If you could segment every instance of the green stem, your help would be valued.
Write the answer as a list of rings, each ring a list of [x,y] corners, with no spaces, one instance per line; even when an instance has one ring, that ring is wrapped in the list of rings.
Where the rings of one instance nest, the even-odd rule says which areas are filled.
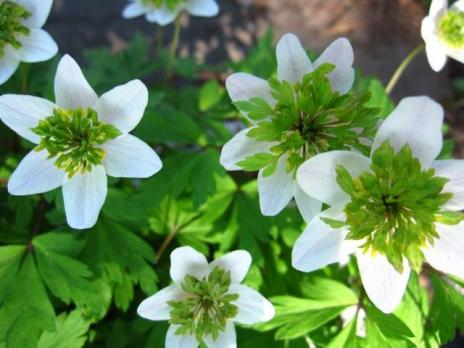
[[[166,74],[166,80],[167,80],[171,77],[172,69],[177,49],[179,44],[181,25],[180,21],[180,17],[179,15],[176,19],[173,37],[170,48],[168,64],[167,63]]]
[[[163,30],[163,26],[158,26],[157,33],[157,55],[160,56],[161,56],[163,49]]]
[[[30,65],[25,63],[22,63],[19,70],[20,70],[20,74],[21,92],[22,94],[26,94],[28,89],[28,84],[30,68]]]
[[[394,88],[404,72],[409,65],[418,55],[420,53],[424,50],[425,46],[425,44],[421,44],[421,45],[414,49],[403,61],[398,67],[387,85],[386,90],[387,94],[390,94]]]

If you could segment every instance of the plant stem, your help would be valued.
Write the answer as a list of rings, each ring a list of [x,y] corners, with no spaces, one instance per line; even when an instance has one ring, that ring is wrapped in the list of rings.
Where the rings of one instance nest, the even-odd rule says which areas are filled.
[[[28,82],[30,69],[30,65],[25,63],[22,63],[20,67],[20,74],[21,88],[21,92],[22,94],[26,94],[28,89]]]
[[[157,55],[160,56],[161,56],[163,49],[163,36],[164,38],[163,26],[158,26],[157,33]]]
[[[425,46],[425,44],[421,44],[421,45],[414,49],[403,61],[398,67],[387,85],[386,90],[387,94],[390,94],[394,88],[404,72],[409,65],[418,55],[420,53],[424,50]]]
[[[163,242],[158,251],[155,258],[156,263],[160,263],[159,262],[162,256],[165,252],[172,241],[175,237],[179,229],[176,227],[174,227],[171,231],[166,237]]]
[[[28,248],[31,249],[32,247],[32,243],[35,236],[39,233],[43,223],[46,205],[46,203],[45,199],[43,195],[41,195],[39,205],[35,216],[34,225],[32,226],[30,238],[30,242]]]
[[[180,20],[180,16],[176,17],[174,32],[170,48],[169,54],[169,58],[168,63],[166,69],[166,80],[167,80],[171,77],[172,69],[177,49],[179,44],[181,25]]]

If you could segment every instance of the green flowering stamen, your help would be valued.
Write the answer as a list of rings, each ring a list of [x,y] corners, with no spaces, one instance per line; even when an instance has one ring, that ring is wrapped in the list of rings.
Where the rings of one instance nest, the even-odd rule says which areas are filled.
[[[31,130],[42,138],[35,151],[40,151],[44,149],[48,151],[50,159],[56,157],[55,165],[66,172],[70,178],[79,172],[90,171],[92,166],[101,164],[105,156],[105,152],[100,146],[109,140],[114,139],[122,134],[118,129],[111,125],[100,122],[95,111],[90,108],[86,110],[82,109],[68,110],[58,108],[53,111],[53,115],[41,120],[38,126]]]
[[[440,18],[437,29],[439,35],[442,40],[447,44],[453,48],[464,48],[464,12],[460,12],[451,10],[449,11]]]
[[[164,5],[166,5],[168,9],[172,11],[174,10],[180,5],[186,2],[186,0],[142,0],[142,4],[143,3],[148,6],[153,6],[156,8],[160,8]]]
[[[183,290],[187,293],[187,297],[183,300],[167,302],[171,308],[171,315],[170,324],[180,325],[175,334],[180,335],[194,335],[199,341],[206,336],[210,336],[215,340],[218,338],[220,333],[224,331],[228,321],[236,316],[238,312],[238,307],[232,303],[239,298],[239,294],[232,294],[228,293],[231,282],[230,272],[219,267],[215,267],[208,277],[200,280],[188,274],[181,286]]]
[[[264,169],[263,176],[272,175],[282,155],[288,155],[287,168],[288,172],[293,172],[306,160],[318,153],[338,149],[355,149],[368,154],[369,148],[360,142],[360,138],[371,138],[378,120],[378,110],[364,106],[370,100],[370,93],[359,96],[352,94],[341,95],[332,89],[331,84],[327,76],[336,68],[330,64],[323,64],[314,71],[304,76],[301,82],[292,85],[288,82],[275,79],[269,79],[272,94],[277,102],[274,108],[261,98],[253,98],[248,101],[240,101],[235,103],[238,109],[258,123],[257,127],[248,132],[247,136],[258,141],[279,143],[271,149],[271,154],[259,153],[249,157],[236,164],[246,171],[253,171]]]
[[[25,8],[15,3],[16,2],[8,1],[0,1],[0,59],[4,56],[6,46],[10,45],[16,49],[20,49],[21,44],[18,40],[18,36],[23,35],[30,35],[30,30],[22,24],[23,20],[28,18],[32,15]]]
[[[341,166],[337,167],[337,180],[342,189],[350,196],[351,201],[345,206],[346,224],[349,228],[348,239],[357,240],[365,240],[364,248],[366,252],[377,252],[386,256],[390,262],[401,273],[403,269],[403,257],[407,258],[412,268],[419,272],[424,261],[424,256],[421,249],[429,243],[433,245],[434,239],[438,237],[435,223],[458,224],[463,218],[463,214],[454,212],[442,211],[441,207],[451,198],[453,194],[441,192],[448,180],[444,178],[435,176],[435,169],[422,170],[420,163],[413,155],[410,148],[407,144],[396,155],[388,140],[373,153],[370,172],[365,172],[356,178],[352,178],[348,171]],[[339,222],[333,221],[325,221],[329,224]]]

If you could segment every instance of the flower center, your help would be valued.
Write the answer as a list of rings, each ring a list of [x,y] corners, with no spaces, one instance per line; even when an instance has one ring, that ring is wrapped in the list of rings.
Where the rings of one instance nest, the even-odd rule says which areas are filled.
[[[174,10],[180,5],[186,2],[186,0],[142,0],[142,3],[147,6],[151,6],[157,8],[157,9],[163,7],[164,4],[168,9],[172,11]]]
[[[47,150],[49,154],[49,158],[56,158],[55,165],[66,172],[70,178],[79,172],[91,171],[92,166],[101,164],[105,156],[105,152],[100,146],[109,140],[114,139],[122,134],[118,129],[111,125],[102,123],[98,119],[97,113],[91,109],[78,109],[70,110],[58,108],[54,110],[52,115],[40,121],[38,126],[31,130],[42,138],[35,151]]]
[[[292,85],[287,82],[274,79],[269,80],[272,95],[276,100],[275,106],[271,107],[265,100],[258,98],[253,98],[248,101],[240,101],[235,103],[239,110],[248,115],[258,125],[247,133],[248,137],[259,141],[279,143],[271,148],[271,154],[255,154],[236,164],[246,170],[252,171],[262,169],[264,176],[272,175],[281,156],[288,155],[287,172],[293,172],[306,160],[318,153],[338,149],[347,149],[354,148],[364,153],[368,153],[368,147],[361,142],[360,138],[371,138],[378,120],[378,110],[366,107],[366,103],[370,98],[369,94],[358,96],[353,94],[341,95],[332,89],[330,81],[327,77],[335,67],[330,64],[323,64],[314,71],[304,76],[301,82]]]
[[[0,1],[0,59],[4,56],[6,46],[10,45],[16,49],[20,49],[21,44],[17,39],[19,35],[29,35],[30,31],[27,27],[22,24],[22,21],[30,17],[32,15],[25,8],[11,1]]]
[[[388,140],[373,153],[370,171],[364,173],[353,179],[345,168],[337,166],[337,180],[342,189],[350,196],[351,200],[345,207],[346,223],[349,228],[348,239],[365,241],[364,248],[373,252],[378,252],[386,256],[392,265],[400,272],[403,268],[403,258],[405,257],[413,268],[419,271],[424,260],[424,256],[421,250],[428,243],[433,244],[434,239],[438,237],[435,224],[438,220],[443,223],[454,224],[462,219],[462,213],[445,212],[441,208],[453,195],[449,193],[442,193],[442,189],[448,180],[444,178],[435,176],[435,169],[422,170],[420,162],[414,158],[408,145],[404,146],[396,155]]]
[[[440,37],[444,42],[453,48],[464,48],[464,12],[451,10],[444,14],[440,19],[437,30]]]
[[[224,331],[228,321],[236,316],[238,312],[238,307],[232,302],[237,300],[240,295],[228,293],[231,282],[230,272],[219,267],[215,267],[208,277],[200,280],[192,276],[187,275],[181,287],[187,295],[184,299],[177,301],[172,301],[168,302],[171,308],[170,316],[171,314],[170,324],[180,325],[176,332],[177,335],[194,335],[200,342],[204,336],[210,336],[215,340],[218,338],[220,333]]]

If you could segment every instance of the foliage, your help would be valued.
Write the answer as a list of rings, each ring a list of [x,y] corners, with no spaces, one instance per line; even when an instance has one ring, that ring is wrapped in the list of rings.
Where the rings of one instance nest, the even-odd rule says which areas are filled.
[[[163,170],[154,177],[142,180],[110,179],[108,196],[97,224],[94,228],[79,233],[66,226],[61,192],[56,190],[41,196],[12,197],[7,194],[6,185],[8,178],[20,160],[33,146],[0,125],[0,139],[3,149],[0,158],[0,347],[11,348],[162,347],[167,325],[137,319],[136,308],[142,299],[169,284],[169,251],[179,245],[189,245],[213,258],[231,250],[244,249],[253,254],[253,264],[245,283],[272,300],[277,309],[277,315],[272,321],[252,327],[238,327],[238,346],[248,348],[266,345],[270,348],[304,348],[311,342],[321,347],[437,347],[454,338],[456,330],[464,326],[463,282],[436,275],[431,276],[434,292],[431,304],[417,276],[412,275],[404,301],[392,316],[378,312],[364,295],[355,263],[351,259],[343,266],[332,266],[306,275],[291,269],[291,247],[303,229],[304,223],[295,206],[290,206],[275,218],[263,217],[259,210],[257,187],[253,174],[239,172],[228,173],[219,164],[220,149],[246,122],[228,99],[222,78],[229,68],[269,78],[276,70],[272,32],[263,37],[245,60],[216,67],[197,65],[190,59],[177,59],[172,66],[175,80],[165,86],[162,73],[168,54],[164,52],[155,57],[151,56],[148,41],[141,35],[136,35],[126,50],[113,54],[102,48],[85,52],[86,62],[85,74],[100,93],[136,77],[149,82],[150,102],[142,122],[133,133],[157,149],[163,160]],[[26,93],[53,99],[51,84],[58,60],[21,67],[13,78],[0,88],[0,93]],[[379,117],[385,117],[394,105],[377,79],[360,77],[354,90],[355,95],[368,95],[358,107],[376,111]],[[259,100],[250,100],[255,118],[261,118],[270,109]],[[264,156],[246,164],[253,171],[266,166],[269,158]],[[345,310],[355,307],[355,314],[350,318],[341,320]],[[368,335],[363,337],[357,329],[361,323]],[[287,88],[274,80],[274,89]],[[361,309],[366,312],[366,320],[360,316]]]

